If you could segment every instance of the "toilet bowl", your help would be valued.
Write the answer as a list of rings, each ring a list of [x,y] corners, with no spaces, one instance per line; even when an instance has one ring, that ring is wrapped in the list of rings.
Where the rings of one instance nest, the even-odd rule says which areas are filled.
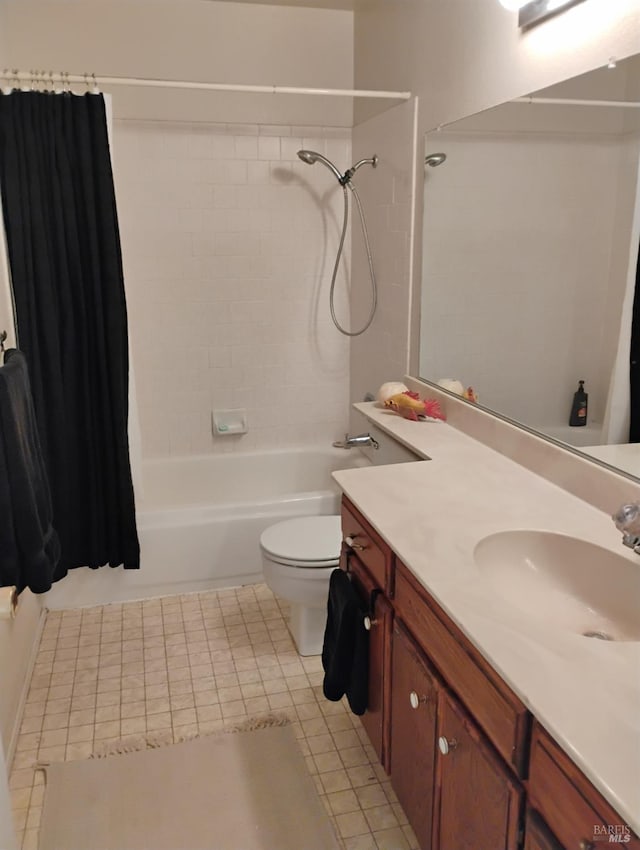
[[[338,567],[341,545],[341,519],[339,515],[299,517],[274,524],[263,532],[260,539],[264,580],[274,593],[290,603],[291,609],[289,628],[298,652],[302,656],[321,654],[326,623],[328,590],[331,573]]]

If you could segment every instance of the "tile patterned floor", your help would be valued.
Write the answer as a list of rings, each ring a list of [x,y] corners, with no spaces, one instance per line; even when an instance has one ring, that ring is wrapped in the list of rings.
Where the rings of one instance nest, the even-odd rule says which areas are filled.
[[[36,762],[87,758],[97,748],[122,737],[156,732],[171,735],[174,742],[195,734],[209,734],[253,716],[276,711],[290,717],[319,793],[345,850],[417,850],[417,842],[357,717],[353,716],[344,702],[327,702],[321,692],[322,670],[319,657],[298,657],[286,626],[286,607],[263,584],[234,589],[48,613],[25,708],[10,780],[14,818],[22,850],[37,850],[37,839],[44,792],[42,772],[33,769]]]

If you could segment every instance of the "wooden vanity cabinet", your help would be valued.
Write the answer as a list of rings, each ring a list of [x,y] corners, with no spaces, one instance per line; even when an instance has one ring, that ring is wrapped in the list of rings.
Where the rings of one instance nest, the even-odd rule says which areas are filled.
[[[377,584],[361,562],[348,548],[344,547],[341,567],[351,574],[352,580],[362,600],[364,606],[369,612],[369,672],[367,709],[361,717],[361,721],[376,752],[381,763],[388,772],[389,754],[389,727],[387,721],[389,714],[388,704],[392,691],[388,681],[391,663],[390,656],[391,642],[390,635],[393,620],[393,609]]]
[[[392,786],[415,833],[422,850],[429,850],[432,846],[432,830],[435,790],[435,780],[437,717],[437,707],[440,688],[434,673],[413,640],[397,621],[393,628],[393,634],[390,727],[391,750],[390,767]]]
[[[516,850],[519,845],[522,809],[524,797],[523,789],[506,768],[476,724],[447,689],[442,689],[438,711],[438,762],[435,817],[434,822],[434,846],[440,850],[477,850],[481,848],[499,848],[503,850]]]
[[[631,850],[640,850],[640,839],[626,827],[623,820],[593,786],[539,723],[535,722],[532,735],[530,771],[528,790],[529,805],[535,809],[558,840],[560,847],[569,850],[596,850],[599,843],[620,843]],[[616,839],[610,841],[609,834],[613,834]]]
[[[525,830],[525,839],[524,850],[563,850],[563,848],[559,845],[542,820],[532,810],[528,810],[526,815]]]
[[[390,548],[349,500],[343,497],[341,514],[342,518],[342,531],[343,545],[349,552],[353,552],[372,577],[377,587],[381,589],[389,599],[393,599],[393,554]]]
[[[640,841],[632,832],[612,842],[600,830],[625,824],[569,758],[529,713],[524,705],[347,498],[343,497],[343,540],[342,569],[349,569],[364,601],[374,599],[370,648],[370,681],[369,708],[361,719],[423,850],[596,850],[600,843],[623,843],[632,850],[640,850]]]
[[[395,613],[405,624],[450,689],[467,709],[500,755],[518,777],[523,778],[526,774],[531,715],[523,704],[513,693],[407,568],[398,559],[395,572]]]
[[[393,609],[388,599],[392,571],[393,555],[390,549],[347,500],[343,498],[342,517],[343,540],[341,558],[341,568],[349,573],[365,608],[368,612],[369,638],[369,664],[368,707],[361,719],[362,723],[384,769],[389,772],[389,706],[392,690],[389,680],[391,664],[391,631],[393,620]]]

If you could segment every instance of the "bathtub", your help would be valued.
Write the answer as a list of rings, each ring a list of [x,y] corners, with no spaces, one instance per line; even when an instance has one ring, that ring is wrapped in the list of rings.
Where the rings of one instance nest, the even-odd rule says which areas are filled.
[[[369,461],[358,451],[329,448],[311,448],[150,460],[143,463],[143,497],[137,499],[137,520],[141,551],[141,569],[136,571],[104,567],[96,571],[85,569],[73,570],[47,594],[47,606],[53,608],[99,604],[254,583],[262,580],[259,538],[264,529],[275,522],[299,515],[339,513],[340,491],[330,475],[333,470],[369,465]]]

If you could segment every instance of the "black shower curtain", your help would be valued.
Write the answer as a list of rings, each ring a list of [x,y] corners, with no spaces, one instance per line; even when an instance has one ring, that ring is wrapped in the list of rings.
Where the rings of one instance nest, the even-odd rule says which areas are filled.
[[[640,249],[636,271],[636,278],[632,318],[632,325],[630,351],[630,422],[629,443],[640,443]]]
[[[103,95],[14,91],[0,96],[0,184],[20,347],[28,359],[37,420],[51,488],[55,526],[60,537],[62,554],[55,579],[63,577],[71,567],[140,566],[127,433],[128,405],[128,359],[127,320],[119,235]]]

